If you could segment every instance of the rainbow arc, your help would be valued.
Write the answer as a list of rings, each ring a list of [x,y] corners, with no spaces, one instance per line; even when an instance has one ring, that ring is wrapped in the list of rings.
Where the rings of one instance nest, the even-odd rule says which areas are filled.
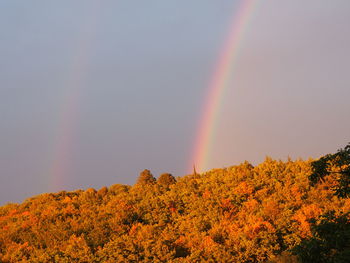
[[[241,0],[238,11],[234,14],[228,36],[218,60],[212,79],[208,87],[205,101],[202,107],[202,116],[198,126],[197,136],[190,164],[189,163],[190,172],[194,164],[199,172],[203,172],[207,168],[208,161],[210,157],[211,148],[214,140],[216,123],[218,115],[225,91],[229,87],[228,84],[235,67],[239,51],[240,44],[249,21],[256,7],[258,0]]]

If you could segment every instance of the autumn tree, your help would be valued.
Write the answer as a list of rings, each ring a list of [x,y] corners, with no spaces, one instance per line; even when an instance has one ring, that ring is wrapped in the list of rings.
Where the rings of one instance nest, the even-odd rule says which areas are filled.
[[[320,216],[318,220],[314,219],[310,219],[312,236],[304,238],[301,243],[292,250],[299,258],[302,262],[339,263],[345,263],[350,261],[350,213],[341,213],[336,215],[334,210]],[[337,184],[333,188],[335,196],[342,198],[350,197],[350,143],[344,149],[340,149],[336,154],[328,154],[311,163],[312,173],[309,177],[310,182],[314,185],[324,180],[327,176],[336,175]]]
[[[103,187],[99,190],[92,189],[43,194],[28,199],[21,204],[10,204],[0,207],[0,262],[8,263],[17,262],[210,262],[235,262],[246,263],[269,262],[298,262],[295,256],[288,252],[299,243],[305,252],[309,251],[308,241],[320,244],[318,254],[322,251],[325,257],[335,255],[339,263],[341,258],[347,259],[346,245],[350,241],[340,233],[347,233],[348,221],[339,217],[350,211],[350,198],[333,196],[332,186],[338,181],[331,176],[326,176],[312,186],[307,177],[312,173],[311,160],[307,161],[297,160],[284,162],[268,158],[262,163],[255,166],[245,163],[221,169],[215,169],[199,174],[193,174],[175,179],[169,174],[161,175],[157,182],[149,170],[142,171],[135,186],[117,185]],[[334,218],[324,229],[322,219],[317,216],[326,214],[334,210]],[[330,171],[340,171],[334,164],[328,167]],[[327,238],[327,234],[334,234],[332,239]],[[307,259],[303,262],[319,262]]]
[[[301,261],[306,263],[310,262],[329,263],[346,263],[350,261],[350,215],[349,213],[336,216],[333,211],[323,215],[317,220],[314,219],[311,221],[312,225],[312,237],[304,239],[300,244],[293,249],[294,253],[297,254]]]
[[[312,162],[311,166],[313,171],[309,178],[312,183],[314,184],[324,179],[327,175],[334,174],[338,174],[338,184],[335,188],[335,194],[340,197],[346,197],[350,196],[350,142],[345,148],[338,150],[338,152],[334,154],[328,154],[322,157],[316,161]]]
[[[168,173],[163,173],[158,179],[158,184],[159,184],[166,188],[169,188],[169,186],[175,183],[176,183],[176,179],[175,178],[172,174]]]
[[[141,185],[145,185],[154,184],[156,181],[156,179],[148,169],[146,169],[141,172],[139,178],[138,176],[137,184]]]

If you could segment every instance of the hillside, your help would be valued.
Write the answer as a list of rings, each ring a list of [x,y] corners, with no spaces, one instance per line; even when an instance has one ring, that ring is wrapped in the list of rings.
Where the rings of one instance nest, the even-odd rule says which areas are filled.
[[[315,185],[311,185],[308,177],[311,172],[311,160],[305,161],[301,160],[281,162],[267,157],[264,162],[254,167],[249,162],[223,169],[214,169],[203,174],[188,175],[175,180],[170,174],[165,174],[156,180],[148,170],[142,172],[137,183],[133,186],[129,186],[116,184],[99,190],[89,189],[70,192],[48,193],[33,197],[20,204],[8,204],[0,208],[0,262],[298,262],[296,258],[288,251],[300,243],[302,239],[311,236],[310,219],[316,219],[322,214],[335,209],[335,215],[350,211],[350,199],[337,197],[332,189],[336,183],[337,175],[329,175]]]

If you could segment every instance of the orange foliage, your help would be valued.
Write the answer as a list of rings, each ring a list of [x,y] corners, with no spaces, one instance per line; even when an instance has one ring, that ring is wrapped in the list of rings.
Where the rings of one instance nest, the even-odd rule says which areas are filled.
[[[0,208],[0,262],[181,262],[267,262],[294,246],[304,237],[310,235],[310,220],[330,210],[334,210],[338,213],[350,211],[350,199],[337,199],[333,195],[334,178],[329,177],[315,186],[309,185],[310,161],[277,161],[267,158],[265,162],[255,167],[248,163],[224,169],[216,169],[203,174],[189,175],[176,180],[167,173],[158,183],[149,171],[143,171],[141,180],[134,186],[114,185],[108,188],[103,186],[99,191],[91,189],[40,195],[27,200],[22,204],[10,204]]]

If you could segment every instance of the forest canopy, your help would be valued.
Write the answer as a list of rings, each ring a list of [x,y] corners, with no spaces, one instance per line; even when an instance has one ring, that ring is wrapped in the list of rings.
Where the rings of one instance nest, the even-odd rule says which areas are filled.
[[[161,175],[157,180],[150,170],[144,170],[134,186],[116,184],[99,190],[92,189],[43,194],[28,199],[21,204],[10,204],[0,207],[0,262],[308,262],[308,256],[301,253],[309,250],[310,242],[320,242],[322,246],[335,236],[322,236],[324,224],[341,233],[349,231],[350,200],[346,192],[347,188],[349,165],[346,161],[348,148],[344,148],[336,156],[329,155],[318,160],[293,160],[282,161],[269,158],[255,167],[248,162],[222,169],[214,169],[202,174],[197,173],[178,178],[166,173]],[[349,240],[344,237],[344,247],[329,248],[329,254],[324,253],[325,262],[347,262]],[[338,252],[338,260],[329,259]]]

